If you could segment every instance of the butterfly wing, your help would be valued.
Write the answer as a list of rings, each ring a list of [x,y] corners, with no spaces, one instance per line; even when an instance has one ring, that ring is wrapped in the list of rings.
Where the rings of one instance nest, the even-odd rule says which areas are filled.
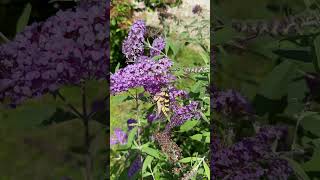
[[[156,117],[160,117],[161,113],[165,115],[167,118],[168,120],[168,113],[170,109],[169,108],[169,96],[167,92],[165,91],[163,91],[159,93],[154,96],[153,100],[156,101],[157,107],[157,112]]]

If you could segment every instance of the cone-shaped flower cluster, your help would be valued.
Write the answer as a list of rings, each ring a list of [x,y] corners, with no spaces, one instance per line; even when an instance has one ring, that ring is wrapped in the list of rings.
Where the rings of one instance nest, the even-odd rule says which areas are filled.
[[[228,116],[234,116],[243,115],[247,114],[252,113],[252,108],[247,100],[238,92],[234,90],[221,91],[217,91],[219,90],[213,88],[211,91],[212,96],[211,107],[212,107],[214,111],[221,113]]]
[[[111,145],[120,144],[126,144],[127,142],[127,134],[125,132],[118,128],[117,127],[114,131],[114,133],[111,137],[110,139],[110,143]]]
[[[146,27],[145,22],[141,20],[138,20],[134,22],[134,23],[131,27],[128,37],[125,39],[122,45],[122,52],[129,61],[134,61],[139,57],[143,55],[144,51],[144,36],[146,33]]]
[[[161,87],[169,83],[174,80],[174,76],[169,73],[169,69],[172,65],[172,61],[167,58],[163,58],[158,61],[155,61],[151,59],[146,60],[142,62],[129,65],[122,69],[111,75],[110,81],[111,85],[110,89],[112,94],[114,94],[122,92],[127,91],[132,88],[143,87],[150,93],[153,94],[160,91]]]
[[[185,106],[172,106],[174,113],[170,121],[166,126],[165,130],[166,132],[170,132],[172,128],[179,126],[183,124],[188,120],[193,119],[191,118],[198,119],[200,118],[200,115],[197,102],[194,101],[189,104]]]
[[[6,87],[1,89],[0,94],[0,100],[9,97],[13,103],[18,103],[27,98],[41,95],[49,91],[56,90],[59,86],[67,84],[79,84],[81,80],[90,79],[103,79],[107,77],[108,61],[108,26],[109,16],[108,14],[109,8],[106,1],[99,0],[99,1],[82,2],[76,8],[58,12],[44,22],[39,23],[35,23],[25,28],[23,32],[19,33],[12,42],[0,46],[0,85],[6,85]]]
[[[160,55],[162,51],[165,47],[166,43],[165,45],[165,40],[161,37],[156,38],[153,42],[152,45],[152,46],[150,50],[150,55],[151,57],[158,56]]]
[[[248,179],[260,179],[266,177],[269,179],[288,179],[293,170],[289,166],[287,161],[279,158],[277,154],[272,151],[272,145],[274,140],[283,138],[287,132],[282,128],[266,127],[260,129],[259,133],[255,137],[247,138],[229,147],[225,148],[217,148],[218,146],[214,144],[219,141],[213,140],[212,148],[211,157],[211,170],[213,174],[213,179],[222,179],[228,177],[231,179],[239,179],[243,180]]]
[[[134,161],[132,163],[129,168],[128,173],[128,177],[130,180],[134,178],[133,177],[142,167],[142,159],[141,155],[138,155]]]

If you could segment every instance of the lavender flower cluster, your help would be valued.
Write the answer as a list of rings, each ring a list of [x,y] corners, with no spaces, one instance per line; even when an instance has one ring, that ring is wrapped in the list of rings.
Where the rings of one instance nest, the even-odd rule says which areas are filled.
[[[188,98],[188,93],[186,91],[177,89],[174,87],[170,86],[168,89],[168,91],[170,102],[174,102],[178,99],[176,98],[183,98],[181,99]]]
[[[124,145],[122,144],[127,144],[127,140],[128,136],[126,132],[125,132],[119,128],[115,128],[114,130],[114,134],[110,137],[110,145],[120,144]],[[135,127],[131,124],[137,123],[138,122],[134,119],[128,119],[127,122],[127,127],[129,132]]]
[[[198,105],[200,105],[196,102],[194,101],[189,104],[185,106],[172,106],[174,113],[170,121],[166,126],[165,128],[165,132],[170,132],[172,128],[179,126],[183,124],[188,120],[193,119],[191,118],[198,119],[200,118],[200,114],[198,109]]]
[[[158,56],[160,55],[162,50],[164,49],[166,44],[164,39],[161,37],[159,37],[155,39],[152,44],[152,48],[150,50],[150,55],[151,57]]]
[[[152,60],[152,56],[159,54],[164,49],[165,45],[164,40],[160,37],[155,39],[152,46],[150,50],[150,57],[144,55],[144,45],[146,30],[146,26],[143,20],[136,20],[130,29],[128,37],[124,41],[122,47],[122,52],[126,57],[128,61],[134,61],[135,63],[128,66],[111,75],[111,94],[114,94],[122,92],[127,91],[132,88],[140,87],[144,87],[149,93],[154,94],[160,91],[161,87],[169,83],[175,79],[173,75],[169,73],[169,69],[173,64],[171,60],[166,57],[161,59],[158,61]]]
[[[35,23],[25,28],[23,32],[17,34],[14,40],[6,44],[0,46],[0,84],[3,88],[0,89],[0,101],[7,97],[14,103],[19,103],[28,98],[38,96],[57,89],[62,85],[69,84],[78,85],[82,80],[89,79],[105,79],[107,75],[109,52],[108,38],[109,8],[106,1],[98,0],[94,1],[82,1],[76,8],[63,11],[61,10],[44,22]]]
[[[255,137],[246,138],[239,142],[229,147],[223,148],[215,143],[211,144],[212,151],[211,156],[211,163],[212,179],[225,179],[223,178],[232,179],[242,180],[251,179],[257,179],[266,178],[271,180],[276,179],[287,179],[293,172],[289,165],[287,161],[279,158],[279,156],[272,151],[272,145],[275,140],[283,138],[285,136],[286,132],[284,128],[266,127],[262,127]]]
[[[211,105],[212,109],[216,112],[221,113],[225,115],[231,116],[235,116],[249,114],[253,112],[253,110],[249,102],[238,92],[230,89],[226,91],[220,91],[215,88],[212,88],[211,91],[212,98]]]
[[[135,174],[142,168],[142,159],[141,155],[138,155],[134,161],[132,163],[129,168],[128,173],[128,178],[131,179],[132,179]]]
[[[138,21],[135,21],[133,25],[132,25],[127,38],[124,41],[122,45],[122,51],[126,58],[130,61],[135,61],[136,59],[144,54],[144,37],[146,33],[146,27],[145,22],[141,20],[136,20]]]
[[[127,91],[132,88],[143,87],[145,88],[145,90],[152,94],[154,94],[160,91],[161,87],[171,82],[175,77],[169,73],[169,69],[172,65],[172,61],[167,58],[163,58],[158,61],[155,61],[151,59],[146,60],[142,62],[129,65],[122,69],[121,69],[114,74],[112,74],[110,79],[111,87],[110,85],[111,94],[114,94],[122,92]]]
[[[122,144],[122,145],[127,143],[127,134],[119,128],[115,128],[114,133],[110,138],[110,145],[121,144]]]

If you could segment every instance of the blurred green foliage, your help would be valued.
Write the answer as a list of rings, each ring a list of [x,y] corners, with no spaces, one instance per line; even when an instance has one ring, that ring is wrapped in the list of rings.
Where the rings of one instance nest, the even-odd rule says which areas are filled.
[[[19,19],[23,13],[25,7],[29,3],[32,9],[30,13],[30,17],[28,20],[27,24],[32,24],[30,23],[44,21],[49,17],[56,13],[59,9],[63,9],[72,8],[76,3],[72,1],[61,1],[53,3],[49,3],[49,1],[37,0],[0,0],[0,24],[2,24],[0,27],[0,32],[4,34],[8,39],[13,39],[16,33],[17,25]],[[1,38],[0,42],[4,42]]]
[[[125,38],[128,32],[130,26],[132,22],[133,10],[133,6],[130,2],[130,0],[111,0],[110,25],[110,58],[110,70],[112,73],[119,62],[121,67],[125,66],[125,58],[122,53],[121,48],[122,50],[122,42]]]
[[[182,2],[182,0],[136,0],[139,2],[144,2],[146,6],[154,10],[154,9],[158,8],[162,8],[168,6],[173,7],[181,4]]]

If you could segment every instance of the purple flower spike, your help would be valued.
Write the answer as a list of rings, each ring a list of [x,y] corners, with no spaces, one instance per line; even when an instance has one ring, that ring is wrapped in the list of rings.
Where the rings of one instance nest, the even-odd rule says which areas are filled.
[[[143,87],[145,88],[145,90],[152,94],[154,94],[160,91],[162,86],[167,84],[171,82],[175,77],[169,73],[169,69],[172,65],[172,61],[167,58],[163,58],[158,61],[151,60],[147,60],[143,62],[130,65],[126,66],[125,68],[121,69],[114,74],[112,74],[110,78],[111,84],[110,91],[111,89],[111,94],[114,94],[122,92],[127,91],[132,88]]]
[[[259,132],[253,137],[245,138],[238,142],[230,146],[226,147],[221,147],[217,148],[217,145],[211,145],[211,169],[214,173],[212,175],[212,179],[224,179],[227,177],[231,179],[237,179],[241,180],[252,179],[287,179],[293,172],[291,168],[286,160],[282,159],[272,150],[272,146],[275,139],[279,138],[280,139],[285,138],[286,133],[286,129],[282,127],[273,127],[270,126],[261,128]],[[217,140],[216,143],[220,143]]]
[[[147,115],[147,119],[149,123],[151,123],[155,121],[156,119],[157,121],[156,116],[156,114],[152,113],[152,114]]]
[[[179,90],[174,87],[169,87],[169,97],[171,102],[175,102],[178,97],[184,99],[184,98],[188,98],[188,94],[187,92],[183,90]]]
[[[119,128],[117,128],[114,130],[114,134],[113,134],[110,139],[110,143],[111,145],[118,144],[122,144],[122,145],[127,143],[127,134]]]
[[[144,36],[146,32],[146,27],[145,22],[141,20],[138,20],[134,22],[134,23],[131,27],[128,37],[125,39],[122,45],[122,51],[126,58],[131,61],[136,61],[137,58],[143,55],[144,51]]]
[[[166,44],[165,45],[165,40],[161,37],[159,37],[155,39],[152,44],[152,48],[150,50],[150,55],[151,57],[158,56],[160,55],[162,50],[164,49]]]
[[[171,121],[166,125],[165,130],[166,132],[170,132],[172,128],[179,126],[186,122],[186,121],[191,119],[193,118],[198,119],[200,118],[200,114],[198,108],[198,103],[196,102],[192,102],[188,105],[180,107],[178,106],[172,106],[174,113],[175,114],[171,117]]]
[[[132,179],[135,174],[140,170],[142,166],[142,162],[141,155],[138,155],[137,157],[132,163],[128,171],[128,175],[129,179]]]
[[[238,92],[234,90],[221,91],[215,90],[216,91],[212,92],[213,96],[212,106],[214,110],[225,115],[230,115],[232,116],[249,114],[253,112],[253,110],[251,106],[247,100]]]
[[[56,15],[49,17],[46,21],[32,24],[26,27],[21,33],[17,34],[13,41],[0,45],[0,101],[7,97],[10,101],[10,103],[19,104],[25,99],[40,96],[48,92],[57,90],[62,85],[78,85],[82,80],[91,79],[99,80],[106,79],[107,75],[109,51],[108,31],[109,17],[107,13],[109,7],[106,2],[100,1],[83,1],[73,9],[61,10],[56,13]]]

